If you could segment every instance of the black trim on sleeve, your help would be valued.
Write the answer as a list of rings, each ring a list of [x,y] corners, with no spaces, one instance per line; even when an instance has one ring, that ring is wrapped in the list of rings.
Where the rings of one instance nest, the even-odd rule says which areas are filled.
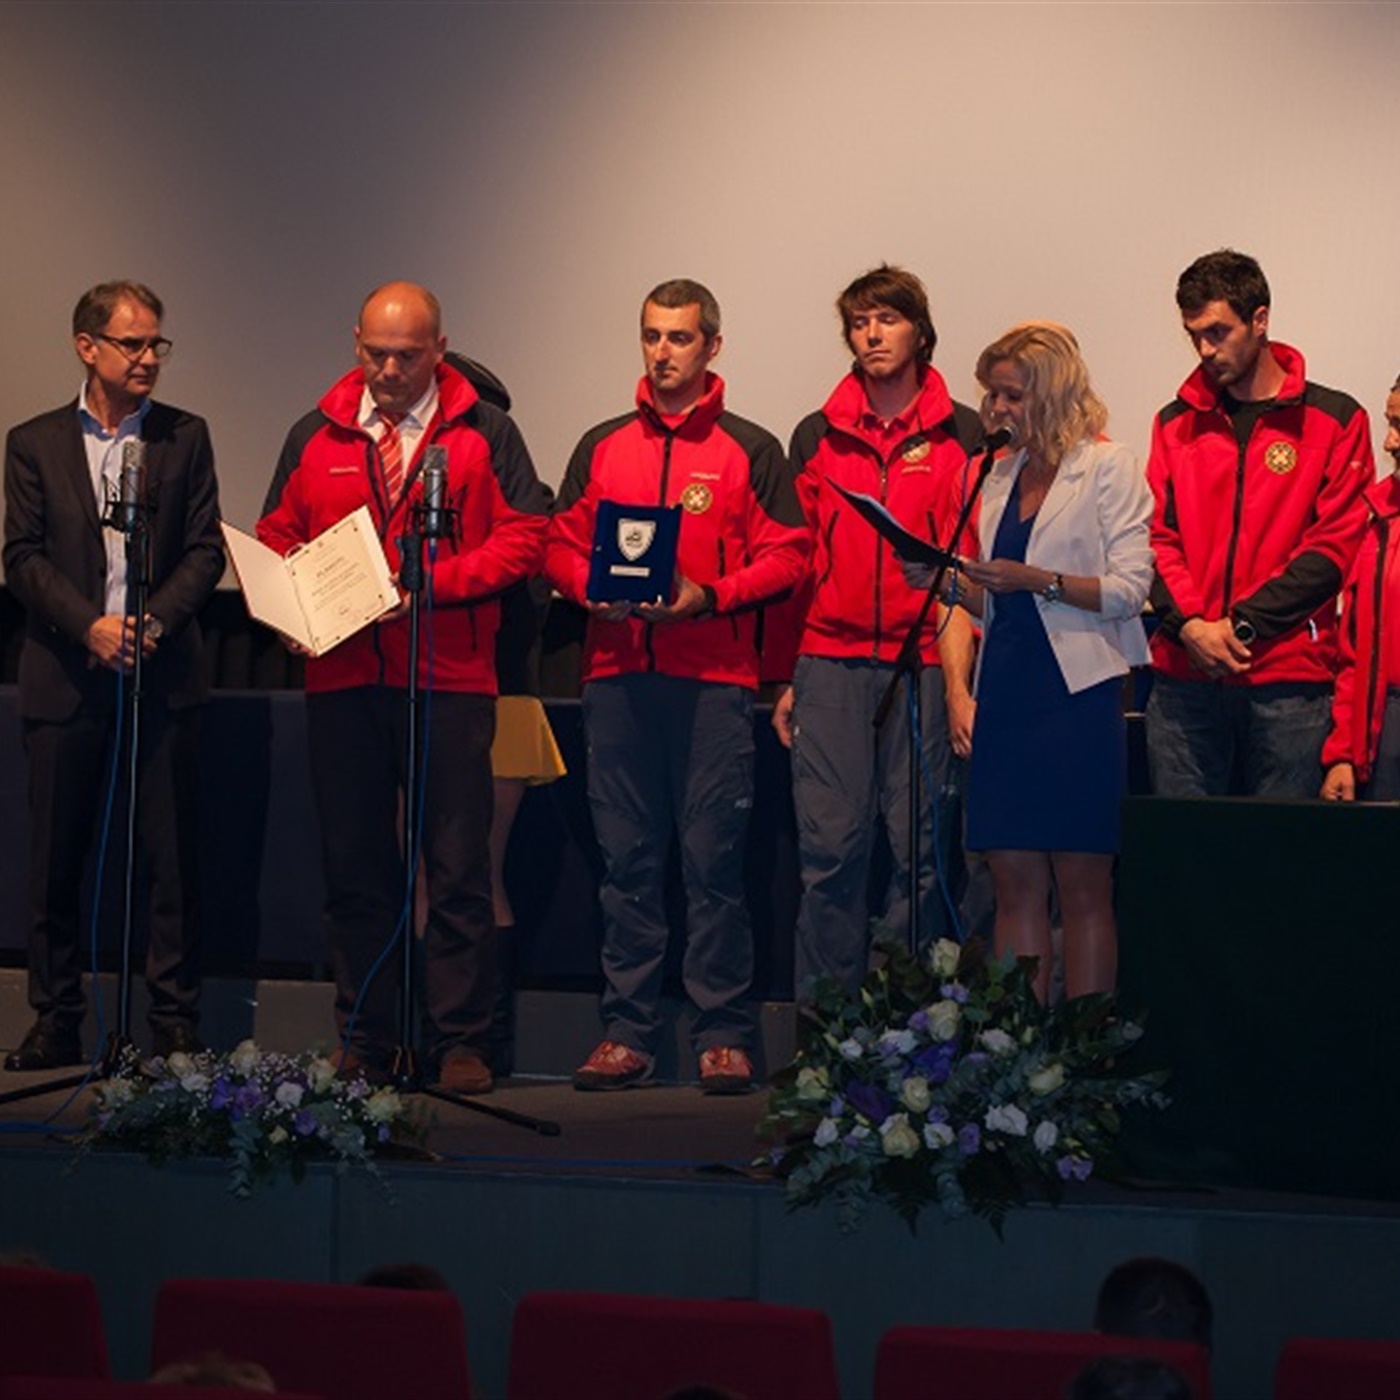
[[[279,505],[288,480],[300,464],[305,448],[314,436],[330,421],[320,409],[314,409],[299,420],[290,430],[284,444],[261,513],[262,517],[271,514]]]
[[[1283,572],[1232,607],[1232,613],[1250,622],[1255,627],[1259,640],[1270,640],[1304,623],[1340,591],[1343,581],[1342,574],[1335,562],[1320,552],[1307,551],[1294,558]]]

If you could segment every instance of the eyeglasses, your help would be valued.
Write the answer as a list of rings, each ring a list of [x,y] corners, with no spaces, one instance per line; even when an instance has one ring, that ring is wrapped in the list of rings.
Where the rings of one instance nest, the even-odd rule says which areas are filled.
[[[95,338],[106,342],[116,348],[130,361],[134,363],[140,360],[149,349],[157,358],[163,360],[169,356],[173,348],[173,342],[164,336],[151,338],[130,337],[120,338],[100,333]]]

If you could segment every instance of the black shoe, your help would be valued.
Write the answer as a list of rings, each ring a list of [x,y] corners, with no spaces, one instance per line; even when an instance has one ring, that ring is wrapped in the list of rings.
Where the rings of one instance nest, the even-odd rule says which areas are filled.
[[[203,1052],[205,1048],[192,1025],[186,1022],[177,1022],[153,1028],[153,1057],[167,1059],[174,1054],[181,1053],[192,1056]]]
[[[55,1069],[87,1063],[76,1028],[58,1028],[42,1022],[36,1022],[25,1036],[19,1047],[5,1056],[4,1067],[9,1072],[25,1072]]]

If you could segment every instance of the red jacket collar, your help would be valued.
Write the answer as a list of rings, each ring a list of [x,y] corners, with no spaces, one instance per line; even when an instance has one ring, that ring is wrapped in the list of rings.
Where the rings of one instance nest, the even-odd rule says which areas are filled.
[[[832,426],[853,436],[864,439],[863,417],[871,410],[863,378],[854,370],[838,384],[823,407],[823,414]],[[929,430],[944,423],[953,413],[953,404],[943,377],[930,365],[922,370],[919,395],[902,416],[908,419],[912,431]]]
[[[676,432],[679,436],[692,437],[704,436],[724,410],[724,381],[717,375],[707,371],[703,394],[680,424],[674,427],[668,424],[656,404],[653,388],[648,378],[644,374],[639,381],[636,392],[636,403],[639,411],[645,419],[661,430]]]
[[[357,367],[345,375],[330,388],[319,402],[318,407],[331,421],[344,428],[356,430],[360,405],[364,388],[363,371]],[[477,392],[466,378],[446,364],[440,364],[436,371],[442,420],[449,421],[458,418],[470,410],[478,400]]]
[[[1396,471],[1371,485],[1365,493],[1365,499],[1376,517],[1385,518],[1400,515],[1400,471]]]
[[[1304,358],[1298,350],[1281,342],[1269,341],[1269,347],[1285,374],[1285,379],[1276,397],[1276,402],[1283,403],[1301,399],[1305,390],[1306,372]],[[1219,393],[1213,386],[1202,368],[1198,367],[1179,389],[1179,397],[1191,407],[1201,411],[1211,411],[1219,406]]]

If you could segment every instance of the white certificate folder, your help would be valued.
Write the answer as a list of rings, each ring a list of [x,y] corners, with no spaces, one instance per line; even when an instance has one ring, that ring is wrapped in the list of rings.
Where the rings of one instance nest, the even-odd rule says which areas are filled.
[[[320,656],[396,607],[400,597],[368,509],[363,505],[312,540],[283,557],[251,535],[221,521],[226,546],[251,616],[301,645],[314,656]]]

